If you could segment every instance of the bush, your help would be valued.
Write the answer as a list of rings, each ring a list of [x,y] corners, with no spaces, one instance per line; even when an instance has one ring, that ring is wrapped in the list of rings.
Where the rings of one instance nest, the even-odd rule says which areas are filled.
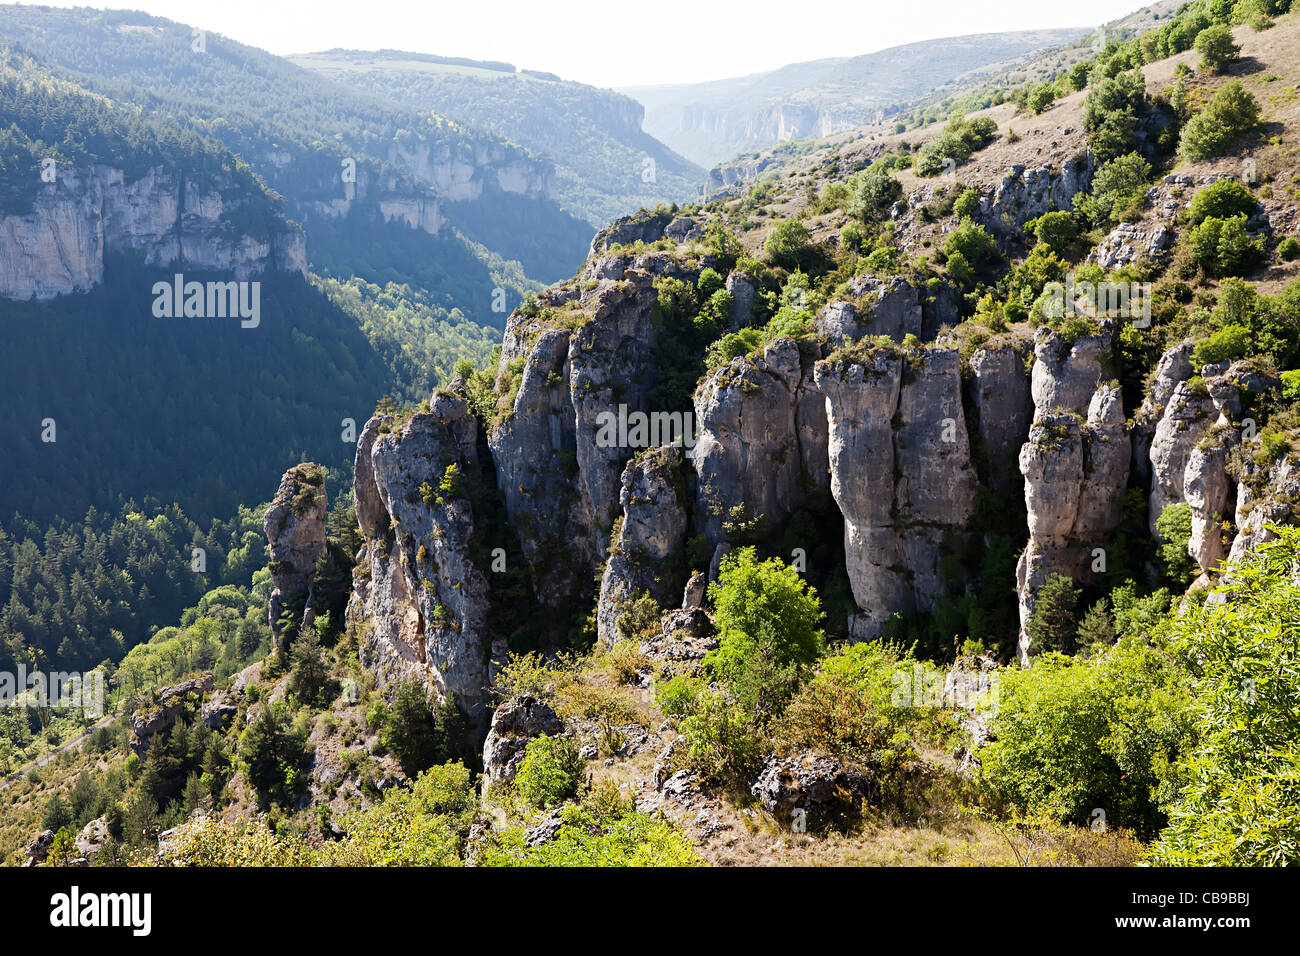
[[[1199,368],[1205,365],[1233,361],[1246,355],[1250,350],[1250,332],[1241,325],[1228,325],[1195,344],[1193,351],[1193,366]]]
[[[1182,615],[1168,617],[1162,635],[1190,671],[1191,714],[1199,733],[1194,745],[1182,749],[1170,775],[1179,788],[1167,804],[1169,823],[1150,853],[1156,863],[1184,866],[1241,866],[1300,864],[1300,818],[1295,781],[1300,778],[1300,729],[1295,702],[1300,695],[1300,656],[1294,634],[1300,621],[1300,591],[1293,574],[1300,555],[1300,532],[1293,528],[1274,527],[1278,539],[1257,548],[1217,590],[1221,603],[1194,604]]]
[[[1065,211],[1047,212],[1033,221],[1033,228],[1036,241],[1060,256],[1065,256],[1073,244],[1078,240],[1079,231],[1073,215]]]
[[[1208,217],[1188,231],[1184,239],[1190,260],[1212,277],[1240,276],[1248,272],[1258,260],[1263,250],[1262,240],[1250,237],[1246,227],[1247,219],[1243,213],[1226,219]]]
[[[1259,123],[1258,103],[1239,81],[1233,81],[1220,89],[1206,107],[1183,126],[1178,151],[1187,159],[1193,161],[1206,160],[1222,153],[1235,141],[1254,129]]]
[[[613,816],[598,814],[585,807],[567,807],[561,811],[562,822],[552,839],[531,847],[526,844],[526,834],[518,828],[507,831],[485,850],[479,865],[521,867],[629,867],[638,866],[671,867],[694,866],[702,864],[691,843],[678,828],[666,820],[643,813],[627,810]]]
[[[785,220],[772,229],[766,239],[764,248],[773,264],[792,271],[797,269],[808,270],[816,261],[817,251],[811,240],[809,230],[798,220]]]
[[[1148,109],[1145,91],[1145,81],[1140,69],[1107,78],[1096,84],[1084,101],[1084,124],[1089,146],[1099,164],[1118,158],[1131,150],[1140,118]]]
[[[714,606],[714,618],[720,645],[706,657],[705,664],[724,679],[739,672],[755,653],[761,640],[769,640],[776,664],[809,665],[819,657],[824,647],[824,636],[819,624],[823,616],[816,590],[808,585],[797,571],[775,558],[760,562],[751,546],[731,553],[723,559],[717,580],[708,586],[709,597]]]
[[[1300,256],[1300,241],[1293,237],[1285,237],[1279,244],[1277,250],[1279,258],[1285,261],[1290,261],[1294,260]]]
[[[1134,639],[1124,639],[1100,657],[1082,661],[1053,653],[1038,657],[1031,668],[1001,672],[998,710],[990,725],[995,740],[981,750],[980,780],[994,798],[1024,812],[1039,813],[1081,826],[1092,822],[1098,809],[1108,826],[1130,827],[1147,838],[1165,823],[1158,802],[1167,791],[1166,768],[1187,738],[1189,729],[1183,673],[1165,652]]]
[[[945,171],[949,162],[955,167],[975,152],[987,146],[996,137],[996,124],[991,118],[983,117],[968,121],[957,116],[949,122],[943,133],[926,143],[917,154],[914,167],[918,176],[933,176]]]
[[[767,741],[758,733],[747,713],[726,698],[722,691],[716,688],[706,688],[699,693],[695,712],[681,720],[680,730],[686,742],[686,762],[704,783],[744,787],[758,771],[768,747]]]
[[[532,806],[543,809],[558,805],[577,795],[582,782],[582,761],[575,743],[568,737],[552,737],[543,735],[535,738],[526,745],[524,758],[515,777],[514,786],[523,798]]]
[[[980,197],[978,191],[972,188],[966,188],[955,200],[953,206],[953,213],[960,219],[971,219],[979,207]]]
[[[1236,178],[1220,180],[1198,191],[1190,202],[1188,212],[1190,222],[1195,226],[1209,217],[1223,219],[1233,217],[1239,214],[1250,215],[1257,211],[1259,206],[1251,192]]]
[[[1054,103],[1057,97],[1057,89],[1053,83],[1043,83],[1036,86],[1031,90],[1026,99],[1026,106],[1036,114],[1041,114]]]
[[[386,790],[379,804],[344,815],[342,824],[348,838],[340,842],[326,843],[321,862],[329,866],[451,866],[459,864],[477,804],[469,769],[458,763],[449,763],[423,771],[410,786],[393,787]]]
[[[665,681],[658,682],[655,687],[655,701],[665,715],[671,717],[685,717],[695,712],[700,691],[698,683],[683,675],[676,675]]]
[[[997,262],[1001,256],[995,242],[983,226],[966,221],[948,235],[942,250],[950,260],[955,256],[960,256],[974,268],[979,269]],[[951,272],[951,261],[949,267]]]
[[[1230,28],[1223,24],[1213,24],[1202,31],[1197,37],[1194,45],[1197,52],[1201,54],[1200,69],[1223,73],[1224,68],[1240,54],[1240,47],[1234,42]]]
[[[893,203],[902,198],[902,185],[892,177],[883,163],[875,163],[867,169],[856,174],[849,180],[850,197],[849,214],[863,221],[874,221],[886,218]]]
[[[1189,554],[1188,548],[1192,527],[1190,506],[1185,502],[1166,506],[1156,521],[1156,530],[1160,543],[1158,554],[1166,580],[1179,589],[1184,589],[1200,570]]]
[[[1152,172],[1149,165],[1137,152],[1131,152],[1112,159],[1100,167],[1094,177],[1091,194],[1075,196],[1075,207],[1097,226],[1106,227],[1116,221],[1123,210],[1142,199]]]

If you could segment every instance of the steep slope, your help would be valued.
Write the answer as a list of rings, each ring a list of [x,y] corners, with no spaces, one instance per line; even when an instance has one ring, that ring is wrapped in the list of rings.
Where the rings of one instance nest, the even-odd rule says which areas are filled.
[[[5,127],[0,216],[0,284],[7,344],[0,365],[7,392],[0,435],[7,466],[0,513],[35,519],[84,514],[89,506],[108,507],[125,498],[152,495],[181,501],[186,511],[202,518],[229,513],[304,451],[336,466],[351,457],[351,446],[339,441],[345,416],[362,421],[392,377],[352,316],[335,307],[306,281],[303,231],[284,217],[284,202],[223,145],[125,108],[49,76],[32,59],[0,51],[0,126]],[[249,454],[231,457],[231,447],[245,447]]]
[[[76,82],[224,143],[288,200],[292,214],[312,232],[337,230],[352,215],[454,240],[454,229],[488,245],[505,258],[519,260],[527,273],[547,282],[570,272],[583,253],[590,230],[553,204],[554,166],[492,135],[373,96],[356,93],[262,51],[164,19],[124,11],[58,10],[14,5],[3,9],[0,36],[16,43]],[[332,255],[318,265],[310,252],[312,267],[346,278],[346,261]],[[400,249],[403,232],[384,232],[385,241]]]
[[[289,58],[294,63],[357,90],[380,95],[413,108],[433,112],[494,133],[544,155],[555,162],[555,196],[563,207],[597,226],[640,207],[694,199],[705,172],[642,131],[644,108],[626,96],[532,71],[515,69],[512,65],[467,62],[407,52],[334,50]]]
[[[793,64],[774,71],[707,83],[628,88],[622,91],[646,105],[646,130],[681,154],[708,168],[739,153],[769,146],[783,140],[825,136],[872,122],[879,109],[895,112],[896,105],[973,71],[987,70],[1000,63],[1078,38],[1085,30],[1043,30],[967,36],[909,44],[861,56]]]

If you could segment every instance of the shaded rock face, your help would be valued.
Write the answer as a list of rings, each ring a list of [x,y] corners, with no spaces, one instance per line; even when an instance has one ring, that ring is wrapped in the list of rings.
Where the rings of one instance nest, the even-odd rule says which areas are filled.
[[[1071,209],[1074,195],[1088,190],[1091,185],[1094,164],[1089,153],[1067,161],[1058,167],[1047,165],[1027,168],[1022,164],[1012,165],[994,190],[989,203],[983,204],[980,218],[993,234],[1009,238],[1019,238],[1023,225],[1029,220],[1056,209]]]
[[[487,626],[488,583],[472,551],[476,517],[467,491],[478,475],[477,424],[459,396],[439,392],[431,399],[428,412],[418,412],[402,423],[387,415],[368,423],[359,442],[355,476],[357,500],[370,502],[371,516],[382,529],[368,537],[354,574],[354,592],[348,607],[348,621],[359,631],[361,661],[375,673],[381,685],[414,678],[441,697],[454,693],[457,703],[478,729],[485,727],[489,656],[505,649],[494,645]],[[369,468],[359,462],[365,454]]]
[[[309,603],[316,562],[326,545],[327,500],[322,471],[318,465],[302,464],[289,469],[283,476],[277,492],[264,516],[263,528],[269,543],[273,590],[269,602],[269,623],[278,646],[282,640],[280,620],[285,607]],[[311,612],[306,607],[303,619]]]
[[[1167,506],[1183,502],[1186,470],[1194,449],[1210,428],[1216,416],[1214,404],[1207,393],[1193,391],[1185,380],[1175,386],[1156,425],[1149,450],[1151,485],[1149,500],[1149,530],[1155,535],[1157,520]]]
[[[896,276],[885,279],[863,275],[850,282],[850,292],[864,303],[861,308],[851,303],[839,301],[830,303],[816,318],[817,331],[835,344],[844,340],[855,341],[866,335],[886,335],[900,343],[907,334],[923,336],[923,292],[904,278]]]
[[[809,371],[804,371],[798,345],[792,339],[779,338],[768,344],[760,356],[739,358],[710,376],[696,392],[695,411],[699,433],[692,457],[697,475],[697,515],[708,542],[714,546],[726,540],[725,521],[760,519],[767,527],[778,526],[804,500],[803,478],[823,487],[828,483],[826,440],[827,433],[823,398]]]
[[[525,313],[515,312],[507,326],[498,383],[504,387],[512,363],[524,362],[511,414],[491,431],[489,441],[506,507],[532,571],[539,601],[557,609],[587,588],[609,545],[609,532],[618,513],[623,468],[638,449],[610,439],[606,423],[620,414],[682,413],[689,410],[648,409],[648,395],[656,380],[653,310],[658,295],[652,285],[656,275],[670,275],[694,282],[694,276],[680,271],[666,254],[645,254],[634,258],[615,256],[603,264],[609,274],[581,296],[581,314],[589,317],[575,329],[545,328]]]
[[[204,192],[177,171],[155,167],[129,182],[122,170],[96,164],[84,169],[60,170],[55,183],[39,184],[32,211],[24,215],[0,215],[0,297],[26,300],[87,291],[102,280],[105,254],[132,252],[142,255],[149,266],[173,264],[230,273],[239,281],[272,270],[306,272],[305,240],[300,229],[283,222],[266,240],[251,238],[238,228],[233,217],[245,200],[216,191]]]
[[[1020,479],[1016,457],[1027,436],[1033,415],[1033,404],[1028,373],[1023,352],[1011,346],[979,348],[970,359],[969,406],[976,413],[978,434],[987,466],[989,487],[999,494],[1017,491]]]
[[[1121,504],[1132,454],[1119,388],[1103,384],[1088,403],[1086,419],[1070,411],[1039,408],[1018,462],[1025,481],[1025,496],[1030,540],[1016,567],[1020,617],[1019,658],[1027,663],[1031,650],[1028,625],[1036,605],[1037,591],[1053,573],[1081,582],[1104,568],[1106,539],[1122,522]]]
[[[730,320],[730,331],[736,331],[750,323],[752,308],[756,292],[753,280],[743,273],[733,270],[726,278],[725,290],[732,296],[733,304]]]
[[[1149,485],[1151,479],[1150,454],[1155,430],[1178,384],[1191,378],[1194,374],[1191,359],[1194,343],[1189,340],[1174,346],[1166,351],[1158,362],[1150,383],[1147,394],[1134,418],[1133,437],[1133,458],[1135,470],[1140,480]]]
[[[938,570],[943,547],[952,536],[961,534],[973,511],[975,482],[961,396],[960,358],[955,350],[934,347],[909,360],[882,351],[861,361],[825,360],[816,364],[816,383],[827,398],[831,491],[844,518],[847,573],[859,612],[851,628],[856,637],[876,636],[891,613],[916,609],[930,610],[946,589]]]
[[[548,703],[536,698],[525,696],[508,700],[499,705],[493,713],[483,752],[484,781],[486,786],[509,783],[513,780],[523,760],[527,743],[540,735],[554,736],[563,732],[565,725]]]
[[[642,593],[647,593],[662,607],[671,604],[681,589],[680,576],[670,573],[674,557],[680,554],[686,538],[687,518],[680,471],[681,453],[676,447],[654,448],[628,463],[623,473],[620,500],[623,517],[602,578],[597,608],[598,638],[609,646],[621,640],[618,625],[626,606]]]
[[[751,794],[781,823],[800,832],[821,827],[837,819],[857,813],[864,798],[870,800],[874,789],[872,777],[864,770],[846,766],[832,758],[809,753],[790,758],[770,757],[751,786]]]

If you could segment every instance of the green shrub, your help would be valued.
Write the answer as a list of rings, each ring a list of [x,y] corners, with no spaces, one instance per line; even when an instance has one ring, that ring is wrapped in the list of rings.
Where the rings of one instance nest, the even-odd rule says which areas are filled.
[[[1293,237],[1285,237],[1279,244],[1277,250],[1279,258],[1285,261],[1290,261],[1294,260],[1300,256],[1300,241]]]
[[[1187,699],[1182,670],[1173,666],[1168,654],[1137,639],[1124,639],[1100,657],[1084,660],[1049,653],[1036,658],[1031,668],[1000,673],[998,711],[990,724],[995,740],[981,750],[980,780],[994,798],[1024,812],[1045,814],[1076,825],[1093,824],[1100,809],[1107,825],[1132,828],[1142,837],[1150,837],[1165,822],[1158,803],[1167,789],[1166,770],[1188,735]]]
[[[514,785],[522,797],[532,806],[544,809],[561,804],[566,800],[576,796],[582,783],[582,761],[575,743],[568,737],[552,737],[543,735],[533,739],[526,745],[524,758],[515,777]]]
[[[1190,506],[1185,502],[1166,506],[1157,519],[1156,530],[1160,543],[1158,553],[1166,580],[1179,589],[1185,588],[1195,576],[1199,568],[1187,551],[1192,529]]]
[[[1112,159],[1100,167],[1093,179],[1091,194],[1078,194],[1074,200],[1075,207],[1093,223],[1104,228],[1115,222],[1126,208],[1141,200],[1151,175],[1150,165],[1137,152],[1130,152]]]
[[[1190,222],[1195,226],[1209,217],[1224,219],[1241,214],[1250,215],[1258,210],[1259,205],[1250,191],[1238,179],[1220,179],[1200,190],[1194,195],[1189,205],[1188,214]]]
[[[884,164],[876,163],[867,169],[855,174],[849,181],[850,198],[849,214],[863,221],[874,221],[886,218],[894,202],[902,198],[902,185],[892,177]]]
[[[1061,257],[1067,255],[1070,248],[1078,239],[1079,231],[1073,215],[1066,211],[1052,211],[1044,214],[1033,221],[1033,232],[1036,242],[1043,245]]]
[[[1295,636],[1300,622],[1300,591],[1293,573],[1300,556],[1300,534],[1293,528],[1277,527],[1277,540],[1263,545],[1234,568],[1233,575],[1218,590],[1223,602],[1194,604],[1184,614],[1168,617],[1162,634],[1188,668],[1197,740],[1181,751],[1170,775],[1179,788],[1167,805],[1169,824],[1151,850],[1153,862],[1183,866],[1300,865],[1300,814],[1295,781],[1300,780],[1300,713],[1294,704],[1300,697],[1300,654]]]
[[[1206,107],[1184,125],[1179,142],[1179,153],[1190,161],[1199,161],[1211,158],[1222,153],[1235,141],[1254,129],[1259,123],[1258,103],[1239,81],[1233,81],[1220,89]]]
[[[807,228],[798,220],[785,220],[774,227],[765,240],[765,250],[773,264],[792,271],[798,269],[808,270],[816,261],[817,252]]]
[[[924,145],[916,156],[914,167],[918,176],[932,176],[943,172],[951,162],[954,166],[966,160],[970,155],[990,144],[996,135],[996,123],[991,118],[983,117],[968,121],[960,117],[954,117],[948,124],[944,131]]]
[[[679,829],[667,820],[630,810],[611,816],[596,813],[585,807],[565,807],[561,812],[562,823],[552,839],[532,847],[527,846],[525,832],[517,828],[504,832],[484,852],[479,865],[519,867],[629,867],[641,866],[664,867],[696,866],[702,864],[691,843]]]
[[[687,717],[696,710],[700,688],[698,683],[683,675],[675,675],[667,680],[656,683],[655,690],[655,701],[665,715],[672,717]]]
[[[955,200],[953,206],[953,213],[961,219],[971,219],[979,207],[980,196],[977,190],[967,187]]]
[[[768,747],[767,741],[756,729],[749,714],[726,698],[723,692],[716,688],[704,688],[699,694],[694,712],[681,720],[680,731],[686,742],[686,763],[705,783],[732,786],[745,786],[759,769]]]
[[[1262,240],[1250,236],[1246,228],[1247,219],[1245,215],[1240,214],[1226,219],[1210,217],[1190,229],[1184,240],[1192,261],[1210,276],[1219,277],[1243,275],[1251,269],[1262,253]]]
[[[1194,45],[1197,52],[1201,54],[1200,69],[1223,73],[1224,68],[1240,54],[1240,47],[1233,40],[1231,31],[1225,24],[1213,24],[1202,31],[1197,37]]]

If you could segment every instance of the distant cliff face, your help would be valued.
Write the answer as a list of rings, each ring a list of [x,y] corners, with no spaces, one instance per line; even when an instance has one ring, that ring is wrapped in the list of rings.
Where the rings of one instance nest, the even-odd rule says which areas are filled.
[[[306,254],[303,233],[280,219],[266,224],[264,238],[235,225],[231,217],[246,200],[231,200],[215,190],[202,191],[177,171],[156,168],[129,182],[121,170],[98,165],[86,169],[59,171],[56,182],[40,185],[31,212],[0,216],[0,296],[16,299],[45,298],[89,289],[102,280],[105,254],[135,252],[151,265],[179,264],[230,273],[240,281],[270,270],[306,272]]]

